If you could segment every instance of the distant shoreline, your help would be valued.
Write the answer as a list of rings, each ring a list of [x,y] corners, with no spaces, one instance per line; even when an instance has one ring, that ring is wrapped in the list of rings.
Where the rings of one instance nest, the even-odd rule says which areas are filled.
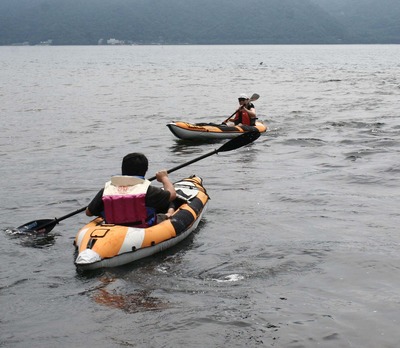
[[[253,44],[255,43],[247,44],[188,44],[150,44],[134,44],[112,45],[81,44],[54,44],[50,45],[36,44],[14,44],[0,45],[0,47],[72,47],[81,46],[104,47],[116,47],[139,46],[357,46],[366,45],[372,46],[385,45],[400,45],[400,43],[301,43],[303,44],[295,43],[287,43],[277,44],[279,43],[272,44],[268,43],[264,44]]]

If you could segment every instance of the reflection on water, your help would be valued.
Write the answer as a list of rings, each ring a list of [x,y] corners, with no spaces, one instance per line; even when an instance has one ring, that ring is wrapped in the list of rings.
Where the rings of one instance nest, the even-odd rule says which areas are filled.
[[[216,144],[222,144],[230,140],[222,139],[213,139],[195,140],[175,139],[174,138],[175,146],[171,146],[170,149],[179,151],[179,150],[183,151],[189,147],[194,147],[199,146],[204,147],[204,145],[211,144],[211,145]]]
[[[197,154],[201,155],[211,151],[217,149],[222,145],[215,145],[219,142],[215,141],[196,141],[178,140],[174,140],[174,144],[169,147],[170,151],[178,156],[184,154]]]
[[[98,280],[102,283],[96,286],[92,289],[85,291],[95,303],[105,306],[119,309],[127,313],[133,313],[166,309],[171,307],[171,302],[157,297],[152,294],[163,286],[160,283],[162,277],[170,278],[172,268],[182,268],[184,264],[182,260],[186,252],[193,248],[193,241],[197,233],[200,233],[202,227],[207,223],[204,220],[199,223],[199,227],[180,243],[175,246],[150,257],[145,258],[120,267],[88,271],[83,271],[77,270],[77,278],[83,281],[90,279]],[[235,274],[233,278],[227,277],[225,281],[237,281]],[[76,259],[77,253],[75,250],[74,256]],[[142,289],[144,283],[146,288]]]
[[[118,309],[128,313],[132,313],[155,310],[159,310],[168,308],[168,303],[158,298],[151,295],[152,291],[150,290],[140,290],[129,293],[119,293],[118,289],[107,289],[107,286],[116,280],[115,278],[102,278],[103,285],[95,290],[92,297],[95,302],[101,305]]]

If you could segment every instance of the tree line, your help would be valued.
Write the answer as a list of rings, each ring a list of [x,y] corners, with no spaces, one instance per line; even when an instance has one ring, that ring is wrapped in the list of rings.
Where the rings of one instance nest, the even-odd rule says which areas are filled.
[[[1,0],[0,5],[0,45],[50,43],[54,45],[93,45],[101,43],[107,43],[107,39],[113,38],[127,43],[140,44],[336,44],[359,43],[400,43],[400,27],[398,23],[400,16],[400,1],[396,0],[317,0],[87,0]]]

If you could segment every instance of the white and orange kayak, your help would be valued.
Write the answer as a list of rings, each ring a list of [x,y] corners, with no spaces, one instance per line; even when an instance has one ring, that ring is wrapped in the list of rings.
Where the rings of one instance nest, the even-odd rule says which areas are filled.
[[[252,131],[258,131],[261,133],[266,132],[267,128],[261,121],[257,121],[255,126],[229,126],[221,124],[205,123],[198,123],[194,124],[178,121],[167,123],[167,126],[170,130],[177,138],[185,140],[209,140],[232,139],[244,133]]]
[[[170,218],[148,228],[140,228],[110,224],[106,224],[103,218],[99,217],[93,220],[82,228],[75,237],[74,244],[78,252],[75,262],[76,267],[81,270],[91,270],[106,267],[115,267],[130,263],[136,260],[144,258],[171,247],[177,244],[190,235],[197,227],[206,209],[209,197],[202,183],[202,179],[193,175],[174,184],[178,197],[184,202]]]

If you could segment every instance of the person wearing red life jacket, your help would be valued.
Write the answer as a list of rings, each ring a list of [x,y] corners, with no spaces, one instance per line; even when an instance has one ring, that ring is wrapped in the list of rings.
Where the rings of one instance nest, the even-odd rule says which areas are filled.
[[[138,153],[130,153],[123,158],[122,165],[122,175],[117,176],[113,176],[97,194],[89,204],[86,210],[86,216],[102,216],[107,223],[127,225],[137,227],[149,227],[169,217],[174,211],[172,202],[175,200],[176,196],[175,188],[169,178],[166,170],[162,170],[156,173],[156,178],[158,182],[162,183],[164,189],[150,185],[150,181],[146,180],[144,177],[148,169],[148,161],[145,155]]]
[[[230,119],[230,121],[234,123],[235,127],[237,125],[242,126],[240,125],[254,126],[257,118],[256,115],[256,111],[254,105],[249,101],[249,97],[245,94],[241,94],[238,98],[239,104],[240,106],[237,111],[234,117],[235,118]]]

